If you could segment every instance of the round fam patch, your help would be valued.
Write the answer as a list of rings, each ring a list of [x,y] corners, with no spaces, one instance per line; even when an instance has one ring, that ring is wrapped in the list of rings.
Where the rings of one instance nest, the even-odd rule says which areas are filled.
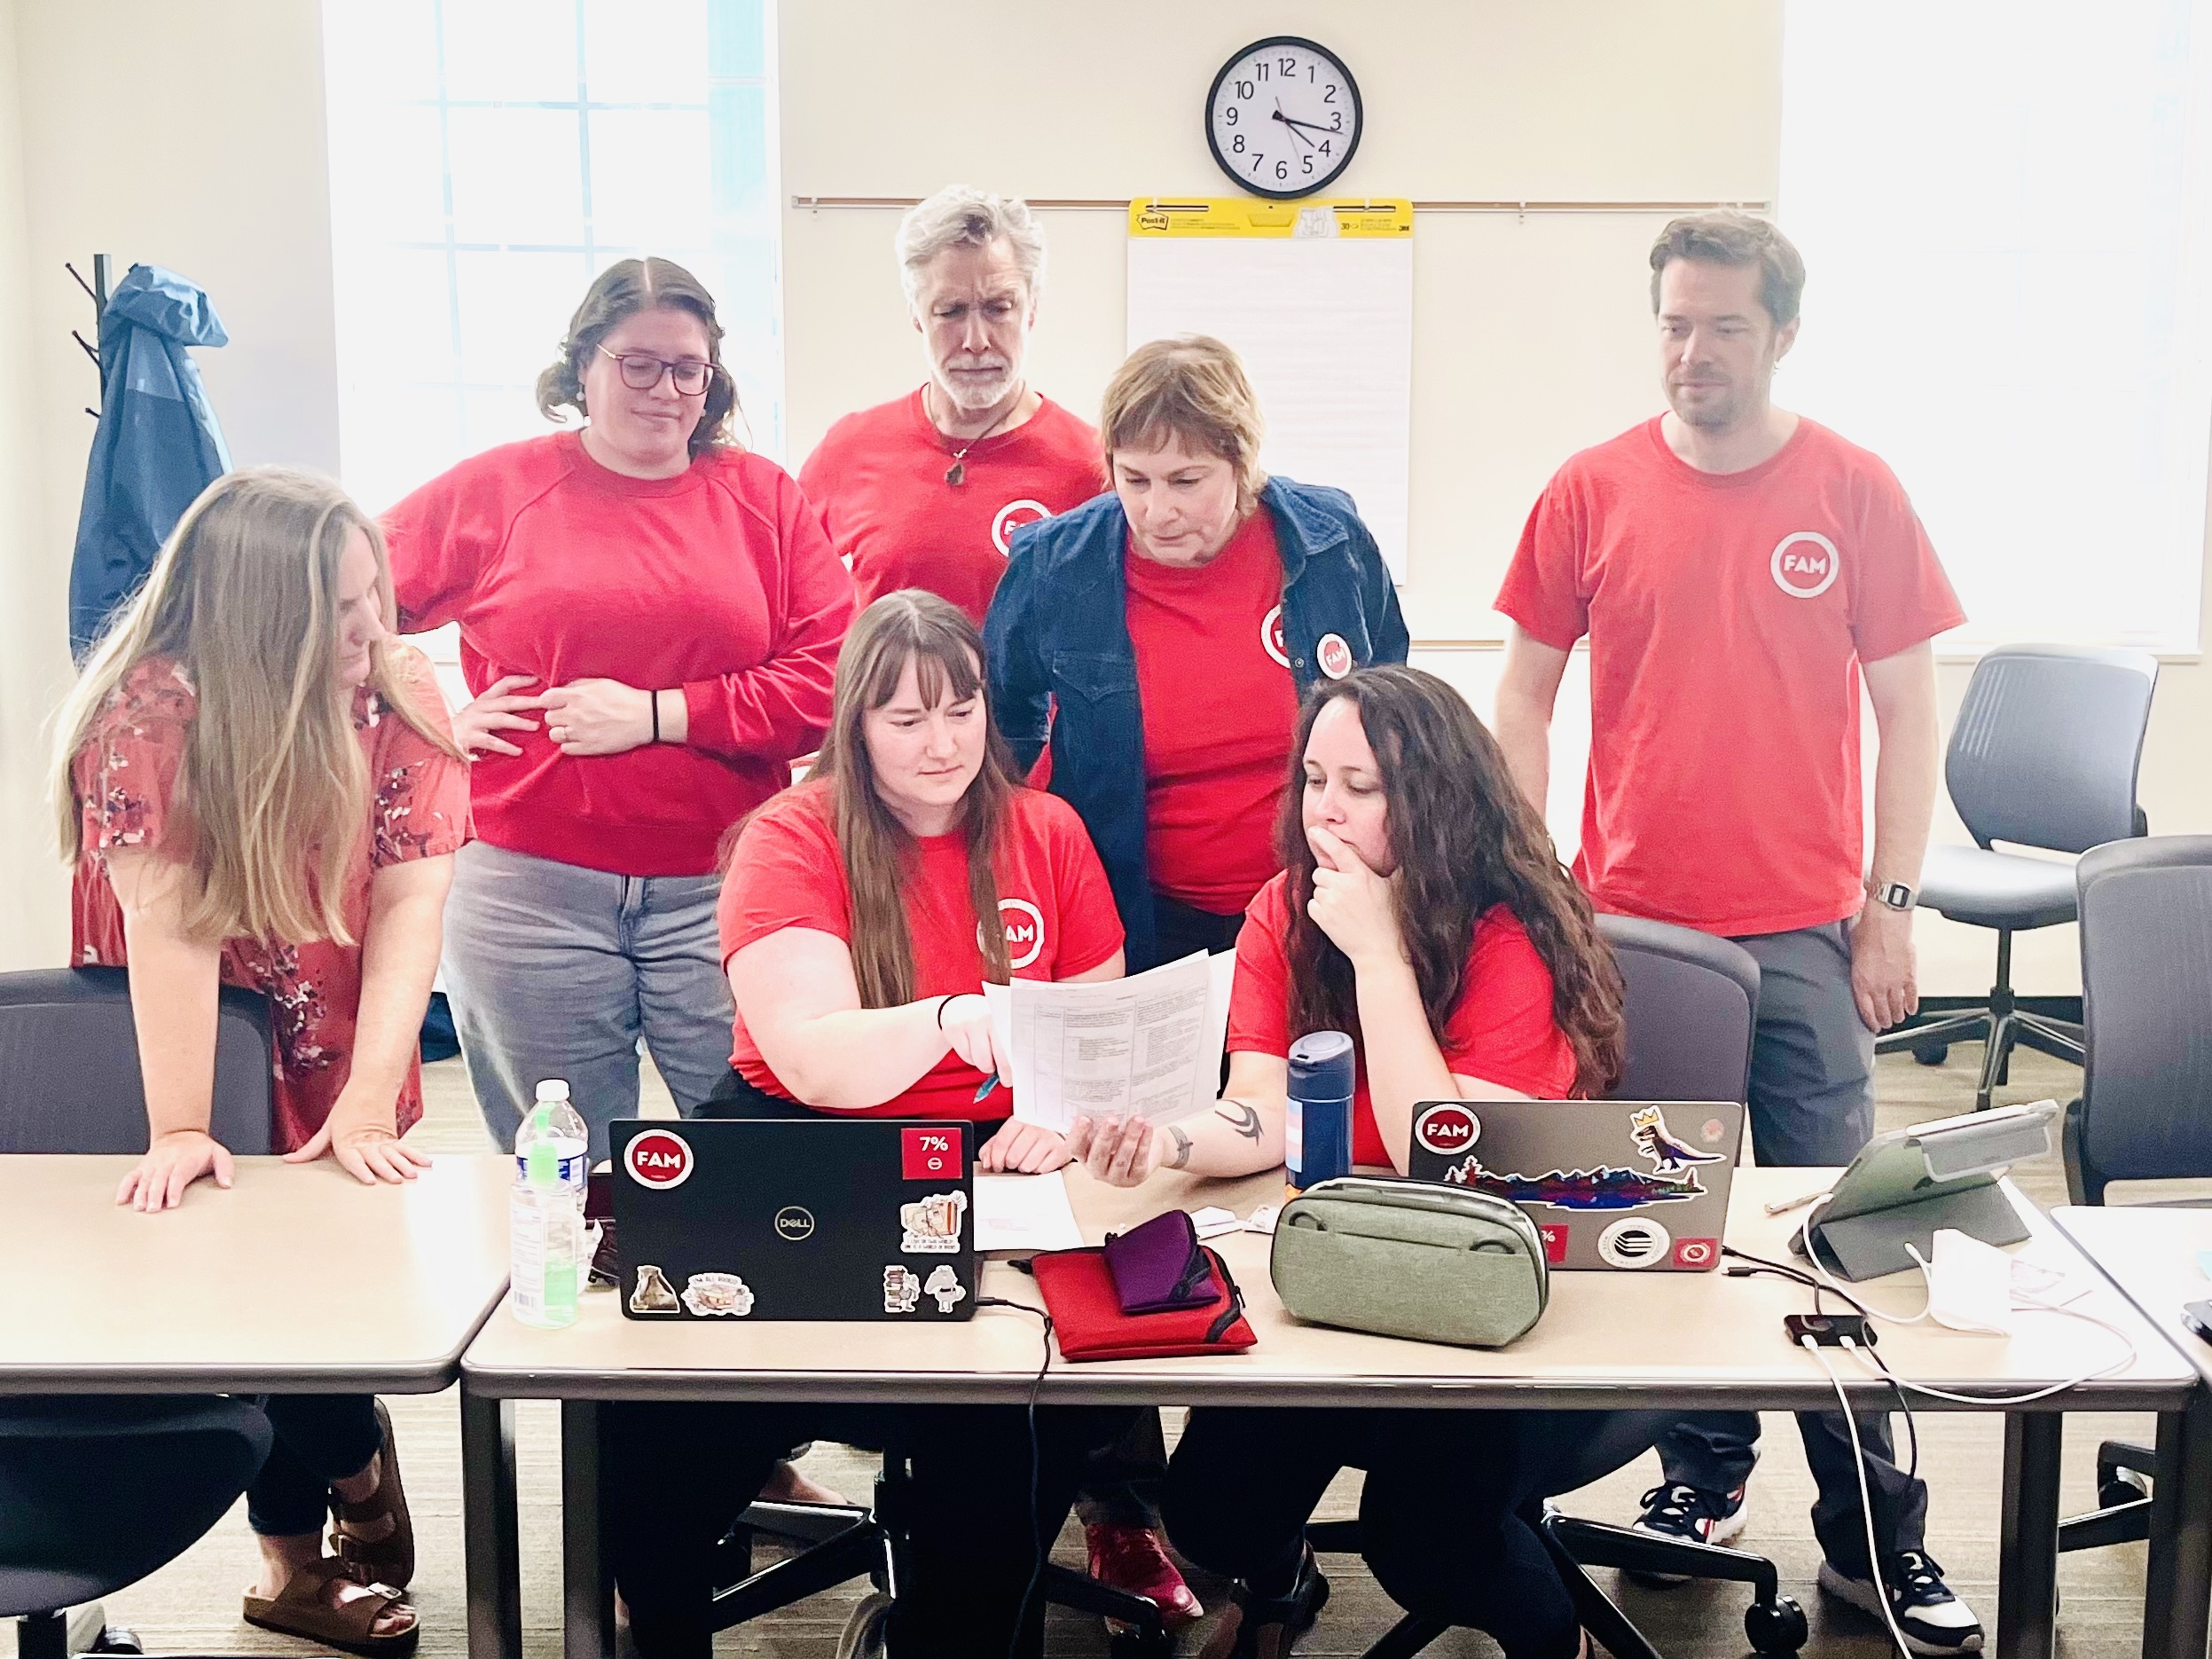
[[[1010,554],[1010,536],[1017,528],[1054,516],[1044,504],[1031,499],[1021,499],[1008,503],[1000,509],[994,518],[992,531],[993,544],[1002,556]]]
[[[1794,598],[1813,599],[1827,592],[1839,574],[1839,553],[1832,540],[1817,531],[1803,531],[1789,534],[1777,543],[1770,557],[1770,573],[1777,586]]]
[[[670,1131],[655,1129],[641,1133],[628,1143],[624,1153],[624,1168],[630,1177],[642,1186],[655,1190],[667,1190],[681,1185],[693,1172],[693,1152],[686,1140]]]
[[[1283,628],[1282,606],[1278,603],[1269,610],[1262,621],[1260,630],[1261,643],[1267,656],[1278,665],[1286,669],[1290,667],[1287,641]]]
[[[1346,641],[1341,635],[1332,633],[1322,636],[1316,646],[1316,659],[1321,671],[1330,679],[1343,679],[1355,666],[1353,654]]]
[[[1416,1125],[1416,1135],[1421,1145],[1430,1152],[1444,1156],[1452,1156],[1473,1145],[1479,1139],[1480,1124],[1473,1113],[1463,1106],[1447,1104],[1432,1105],[1422,1113]]]

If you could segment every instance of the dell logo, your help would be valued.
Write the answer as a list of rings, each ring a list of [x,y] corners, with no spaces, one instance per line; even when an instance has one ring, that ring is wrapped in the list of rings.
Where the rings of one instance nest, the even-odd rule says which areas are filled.
[[[790,1241],[804,1239],[813,1232],[815,1226],[814,1217],[807,1209],[796,1206],[788,1206],[779,1211],[773,1218],[773,1226],[779,1237]]]

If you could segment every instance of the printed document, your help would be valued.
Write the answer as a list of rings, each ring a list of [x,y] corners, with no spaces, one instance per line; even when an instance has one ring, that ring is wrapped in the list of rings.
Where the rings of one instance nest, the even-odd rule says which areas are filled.
[[[1078,1115],[1102,1118],[1142,1115],[1157,1126],[1196,1112],[1217,1099],[1235,956],[1227,951],[1210,956],[1201,952],[1122,980],[1089,983],[1016,981],[983,987],[1000,1052],[1011,1055],[1015,1118],[1064,1133]]]

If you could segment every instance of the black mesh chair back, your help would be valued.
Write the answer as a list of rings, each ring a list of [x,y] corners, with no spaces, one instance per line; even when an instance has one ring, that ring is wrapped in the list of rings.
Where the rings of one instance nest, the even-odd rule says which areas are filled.
[[[1946,758],[1946,783],[1954,806],[1980,846],[1999,842],[2074,853],[2135,835],[2137,772],[2156,679],[2156,659],[2140,650],[2023,644],[1990,651],[1977,664],[1954,727]]]
[[[1745,1101],[1761,974],[1755,958],[1733,941],[1679,926],[1638,918],[1600,915],[1598,929],[1612,947],[1624,980],[1628,1053],[1624,1074],[1612,1094],[1627,1100]]]
[[[2212,836],[2147,837],[2114,843],[2085,853],[2076,868],[2086,1050],[2083,1091],[2067,1137],[2083,1183],[2076,1201],[2101,1203],[2103,1185],[2113,1180],[2212,1177]]]
[[[0,974],[0,1153],[123,1154],[143,1152],[147,1147],[147,1123],[127,972],[117,968],[79,968]],[[271,1149],[272,1049],[267,1000],[256,993],[224,986],[219,999],[212,1135],[237,1155],[265,1154]]]

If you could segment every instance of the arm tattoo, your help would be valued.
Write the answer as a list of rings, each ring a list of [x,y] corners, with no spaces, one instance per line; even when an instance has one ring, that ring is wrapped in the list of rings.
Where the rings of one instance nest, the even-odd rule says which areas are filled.
[[[1247,1104],[1237,1103],[1216,1109],[1215,1115],[1227,1122],[1238,1136],[1257,1143],[1261,1139],[1262,1131],[1257,1110]]]
[[[1191,1137],[1178,1127],[1170,1126],[1168,1133],[1173,1144],[1173,1151],[1167,1161],[1170,1168],[1181,1170],[1187,1167],[1193,1150]]]

